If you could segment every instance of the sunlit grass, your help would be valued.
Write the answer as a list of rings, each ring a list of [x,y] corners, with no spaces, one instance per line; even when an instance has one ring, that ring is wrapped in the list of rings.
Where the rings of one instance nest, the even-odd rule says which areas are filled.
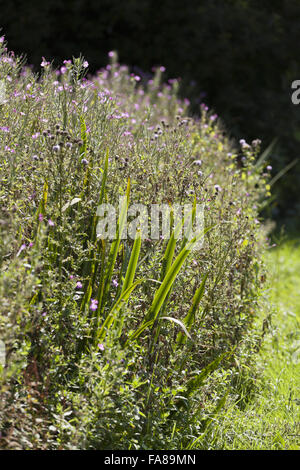
[[[236,449],[259,449],[263,450],[288,449],[300,449],[300,247],[299,242],[285,242],[277,248],[273,248],[266,254],[266,258],[270,274],[268,293],[270,301],[271,320],[258,358],[261,374],[257,380],[258,387],[256,396],[245,408],[241,409],[236,405],[229,407],[215,425],[211,442],[212,448]],[[261,312],[264,317],[266,312]]]

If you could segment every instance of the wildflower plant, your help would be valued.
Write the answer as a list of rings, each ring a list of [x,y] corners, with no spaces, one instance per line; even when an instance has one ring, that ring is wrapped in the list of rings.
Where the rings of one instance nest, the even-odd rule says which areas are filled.
[[[203,105],[199,119],[187,117],[187,102],[177,98],[178,81],[162,84],[163,67],[157,68],[151,81],[130,72],[126,67],[117,63],[117,53],[109,53],[110,64],[93,76],[88,75],[88,64],[82,57],[69,59],[56,71],[45,57],[41,61],[41,73],[37,75],[0,42],[0,80],[5,82],[6,99],[0,103],[0,189],[1,273],[0,340],[5,344],[6,356],[4,368],[0,363],[2,398],[0,412],[1,447],[6,448],[128,448],[132,449],[185,447],[187,436],[204,433],[210,416],[224,405],[228,394],[239,394],[245,385],[239,379],[247,369],[251,371],[247,383],[255,381],[254,357],[261,337],[255,323],[264,271],[260,256],[263,246],[259,211],[269,191],[269,169],[262,175],[265,162],[256,163],[260,142],[234,147],[223,131],[217,117]],[[169,239],[123,238],[129,202],[149,207],[153,204],[191,204],[191,221],[195,219],[195,204],[203,204],[205,222],[203,231],[190,241],[186,236],[176,239],[176,223],[171,228]],[[116,221],[116,237],[111,241],[97,234],[99,205],[106,203],[117,206],[120,196],[127,196]],[[202,237],[202,249],[193,250],[193,246]]]

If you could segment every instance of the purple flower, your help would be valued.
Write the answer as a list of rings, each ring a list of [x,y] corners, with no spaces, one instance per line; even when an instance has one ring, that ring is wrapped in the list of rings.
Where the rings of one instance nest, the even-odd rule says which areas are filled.
[[[98,300],[94,299],[91,299],[91,303],[90,308],[92,311],[96,311],[98,307]]]
[[[250,145],[244,140],[246,139],[240,139],[239,144],[240,142],[240,144],[243,149],[250,148]]]
[[[269,171],[273,170],[272,169],[272,166],[270,165],[269,165],[265,168]]]
[[[88,163],[87,159],[83,158],[81,161],[82,164],[87,165]]]
[[[55,225],[53,221],[50,219],[48,221],[48,225],[52,227]]]
[[[103,344],[101,342],[99,345],[98,343],[98,347],[101,351],[105,351],[103,350],[105,349]]]
[[[88,60],[87,62],[86,59],[83,63],[83,67],[86,68],[89,66]]]
[[[81,289],[82,288],[82,284],[79,280],[76,284],[76,289]]]
[[[42,61],[40,65],[42,66],[40,67],[45,67],[51,64],[49,63],[51,62],[45,61],[47,60],[43,57],[42,56]]]
[[[114,287],[118,287],[118,283],[117,280],[113,280],[112,283]]]
[[[16,256],[18,257],[23,250],[26,249],[26,244],[22,244]]]
[[[43,221],[43,214],[40,213],[38,217],[39,221]]]

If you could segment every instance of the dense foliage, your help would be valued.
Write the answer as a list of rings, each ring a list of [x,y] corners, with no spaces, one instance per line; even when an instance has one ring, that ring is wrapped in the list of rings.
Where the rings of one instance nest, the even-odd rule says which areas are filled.
[[[7,49],[1,41],[0,77],[5,86],[5,97],[0,106],[0,244],[0,337],[6,353],[1,367],[0,447],[23,449],[88,448],[98,449],[189,448],[197,438],[197,445],[209,446],[205,435],[226,399],[242,402],[249,396],[255,381],[255,353],[261,344],[261,330],[255,324],[261,289],[265,276],[260,254],[264,244],[259,212],[269,191],[269,172],[263,159],[257,160],[260,142],[240,142],[240,149],[234,149],[218,123],[218,118],[202,105],[202,116],[197,121],[186,116],[186,103],[177,98],[178,82],[162,85],[160,67],[145,88],[140,85],[140,77],[117,63],[116,53],[110,52],[111,63],[94,77],[86,78],[87,62],[81,58],[66,61],[57,71],[43,58],[41,75],[37,76]],[[103,201],[116,205],[125,192],[133,203],[200,203],[204,205],[205,225],[204,246],[196,251],[187,239],[121,239],[123,206],[118,223],[117,237],[112,243],[97,236],[97,206]]]
[[[183,6],[181,1],[165,0],[158,7],[156,0],[130,0],[123,2],[116,0],[67,1],[49,0],[42,4],[36,0],[23,1],[15,0],[3,4],[1,23],[12,48],[20,53],[24,51],[28,54],[29,62],[39,66],[42,56],[56,58],[60,62],[66,57],[83,53],[94,70],[105,64],[105,53],[109,50],[117,50],[123,63],[138,67],[145,72],[150,71],[153,64],[166,66],[167,78],[182,77],[181,85],[185,96],[192,96],[193,111],[199,113],[199,103],[203,100],[220,115],[233,136],[250,140],[260,136],[264,149],[277,137],[277,145],[272,152],[272,163],[274,175],[299,156],[299,107],[291,103],[291,83],[300,79],[298,51],[300,3],[296,0],[191,0]],[[277,182],[274,188],[278,197],[273,206],[272,215],[283,218],[294,217],[294,223],[299,217],[299,196],[298,192],[299,164]]]

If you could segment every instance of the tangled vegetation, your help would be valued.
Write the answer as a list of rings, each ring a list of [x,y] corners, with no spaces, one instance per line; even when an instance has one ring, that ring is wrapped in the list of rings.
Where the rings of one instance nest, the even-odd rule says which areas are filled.
[[[0,338],[5,348],[5,357],[1,356],[0,449],[188,449],[203,441],[208,449],[206,434],[228,398],[242,403],[251,395],[256,379],[255,353],[259,350],[263,334],[257,318],[265,272],[261,259],[265,238],[259,219],[259,211],[269,193],[268,174],[263,157],[258,159],[260,141],[240,142],[240,149],[234,148],[219,124],[217,117],[201,104],[201,119],[192,119],[186,115],[186,103],[177,98],[177,81],[162,85],[163,68],[157,68],[153,78],[146,83],[118,63],[115,52],[110,53],[110,64],[93,77],[86,77],[88,63],[82,58],[67,60],[57,71],[43,58],[40,75],[34,75],[22,59],[9,52],[1,38],[0,77],[5,93],[0,106],[0,229],[1,233],[0,250]],[[171,238],[121,239],[126,204],[121,209],[113,242],[97,236],[97,207],[104,202],[117,206],[120,196],[127,194],[131,203],[154,204],[191,204],[193,218],[195,203],[203,204],[205,219],[204,242],[201,249],[193,250],[193,240]]]

